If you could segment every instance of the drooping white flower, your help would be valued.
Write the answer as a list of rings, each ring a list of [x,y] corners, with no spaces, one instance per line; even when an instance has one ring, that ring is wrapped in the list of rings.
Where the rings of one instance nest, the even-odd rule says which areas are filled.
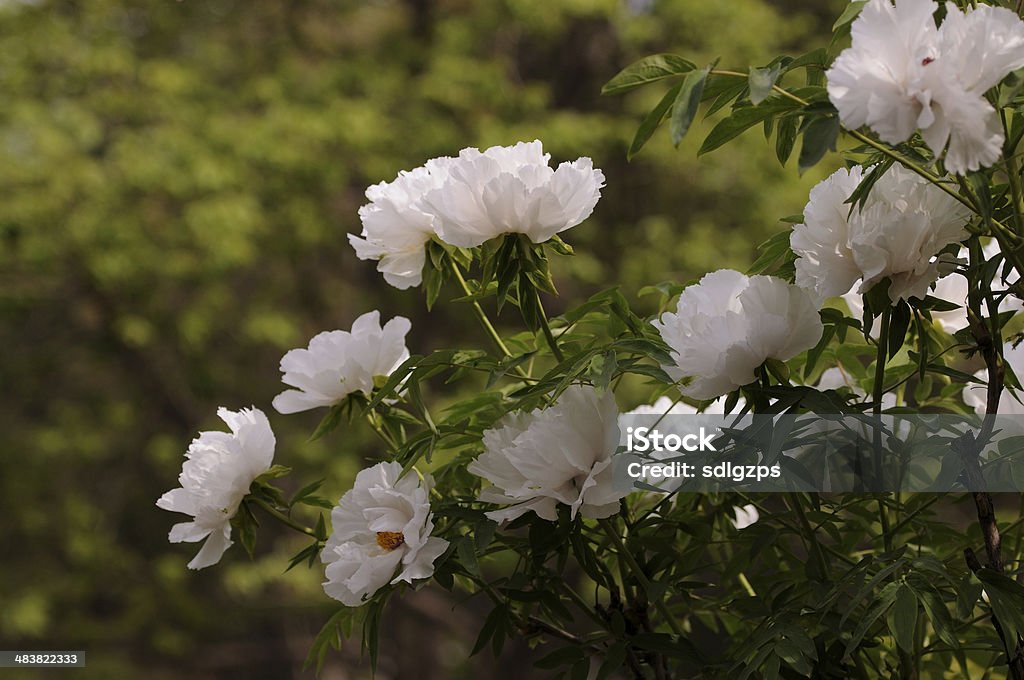
[[[760,518],[757,508],[753,504],[748,504],[741,507],[734,507],[735,519],[731,520],[737,530],[742,530],[756,523]]]
[[[155,504],[162,509],[192,515],[193,521],[176,524],[169,532],[170,543],[206,541],[198,553],[188,564],[189,569],[199,569],[218,563],[226,550],[232,543],[230,522],[255,478],[271,467],[276,441],[265,414],[257,408],[245,409],[236,412],[220,407],[217,415],[230,427],[231,433],[216,431],[202,432],[189,446],[179,479],[180,487],[163,494]]]
[[[447,178],[442,185],[426,193],[423,202],[427,211],[436,216],[435,227],[440,238],[446,243],[462,247],[474,247],[505,233],[524,233],[535,243],[540,243],[580,223],[590,215],[599,199],[605,175],[593,167],[591,159],[584,157],[570,163],[566,161],[553,170],[549,165],[550,154],[544,153],[540,140],[508,147],[494,146],[482,152],[475,148],[464,149],[447,167]]]
[[[429,160],[425,165],[410,171],[403,171],[391,182],[382,182],[367,189],[366,196],[371,202],[361,207],[359,213],[363,228],[360,237],[349,233],[348,238],[360,260],[379,260],[377,270],[382,272],[387,283],[399,289],[405,289],[419,285],[422,281],[422,271],[425,261],[425,246],[435,234],[435,216],[423,205],[422,198],[428,192],[442,185],[447,176],[451,158],[443,157]]]
[[[930,0],[870,0],[851,27],[853,45],[841,53],[827,73],[829,96],[845,126],[855,128],[867,125],[884,141],[894,144],[906,141],[918,128],[927,144],[937,155],[946,150],[945,163],[949,171],[959,174],[991,165],[999,158],[1004,138],[995,110],[983,95],[1012,71],[1024,66],[1024,23],[1010,10],[983,5],[965,13],[947,1],[945,21],[937,28],[934,17],[938,5]]]
[[[845,294],[860,280],[859,292],[864,293],[887,276],[890,280],[889,296],[893,303],[912,297],[924,299],[931,283],[952,268],[951,263],[939,261],[936,256],[940,250],[967,237],[966,227],[970,212],[957,201],[910,171],[895,164],[878,179],[861,210],[846,203],[863,178],[863,168],[841,169],[813,188],[804,212],[805,222],[794,227],[791,237],[791,248],[798,257],[795,264],[797,284],[813,293],[819,300]]]
[[[429,501],[433,480],[428,474],[421,479],[413,471],[401,478],[402,466],[396,462],[381,462],[358,473],[353,488],[344,494],[331,514],[332,532],[321,554],[321,561],[326,564],[324,590],[328,595],[348,606],[358,606],[385,585],[427,578],[433,574],[435,560],[447,550],[449,541],[430,535],[434,528]]]
[[[748,277],[734,270],[720,270],[704,276],[699,283],[685,289],[680,296],[676,313],[667,313],[653,323],[671,349],[675,365],[663,367],[675,379],[690,377],[692,382],[680,388],[682,393],[695,399],[712,399],[754,381],[756,369],[769,358],[785,361],[814,346],[820,339],[823,329],[815,303],[807,292],[780,279],[767,276]]]
[[[578,513],[587,518],[605,518],[617,512],[620,500],[625,494],[614,489],[612,458],[619,442],[618,411],[610,390],[600,396],[593,386],[573,385],[565,390],[554,405],[527,413],[510,413],[483,435],[484,452],[466,469],[492,483],[478,496],[481,501],[511,506],[485,514],[499,522],[513,519],[532,510],[543,519],[556,520],[558,503],[569,506],[573,517]]]
[[[321,333],[312,338],[307,348],[291,350],[285,354],[280,363],[284,383],[298,389],[286,390],[274,398],[273,405],[282,415],[336,404],[353,392],[371,393],[374,387],[374,378],[388,376],[410,356],[403,340],[411,327],[409,320],[398,315],[381,327],[379,311],[373,311],[357,317],[350,331],[335,330]]]

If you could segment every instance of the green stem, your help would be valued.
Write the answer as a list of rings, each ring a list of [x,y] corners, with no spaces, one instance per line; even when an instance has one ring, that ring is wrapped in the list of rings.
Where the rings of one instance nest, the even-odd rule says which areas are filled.
[[[274,518],[283,524],[294,530],[319,540],[314,530],[299,524],[286,515],[275,508],[269,502],[257,497],[252,497],[248,499],[258,505]]]
[[[512,353],[502,339],[477,300],[472,300],[471,305],[475,315],[491,339],[502,354],[506,357],[511,357]],[[458,265],[452,259],[448,258],[447,259],[454,277],[467,297],[475,294],[470,289]],[[529,375],[523,370],[521,366],[516,366],[515,370],[520,377],[529,379]]]
[[[552,352],[558,362],[564,361],[564,356],[559,347],[550,327],[546,314],[541,301],[539,291],[534,287],[534,293],[538,310],[540,315],[540,323],[543,333]]]
[[[873,402],[872,412],[874,416],[874,454],[876,479],[881,482],[883,478],[882,433],[880,420],[884,390],[885,367],[888,354],[888,337],[892,311],[892,306],[887,306],[882,316],[877,352],[872,396]],[[892,540],[887,511],[884,499],[885,493],[878,497],[879,511],[879,517],[883,538],[883,542],[886,552],[892,552]]]
[[[369,412],[365,414],[367,421],[373,430],[377,435],[390,449],[392,453],[397,452],[399,448],[395,442],[382,427],[375,417],[375,413]]]
[[[1016,155],[1012,153],[1006,156],[1007,174],[1012,197],[1012,203],[1014,211],[1015,225],[1018,234],[1024,232],[1024,194],[1021,185],[1020,167]]]
[[[682,637],[684,633],[678,622],[668,609],[666,603],[659,597],[653,598],[651,583],[634,556],[626,547],[622,539],[618,534],[613,523],[606,518],[598,521],[606,533],[615,545],[620,558],[625,560],[635,579],[639,582],[666,622],[676,636]]]

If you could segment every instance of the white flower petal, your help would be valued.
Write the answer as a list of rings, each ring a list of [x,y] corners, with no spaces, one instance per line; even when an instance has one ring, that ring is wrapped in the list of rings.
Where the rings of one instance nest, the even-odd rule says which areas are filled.
[[[849,171],[841,169],[812,189],[804,214],[806,223],[795,226],[791,238],[791,248],[797,255],[795,281],[821,301],[829,297],[846,295],[859,279],[862,283],[858,292],[864,293],[884,278],[890,278],[889,295],[894,304],[901,299],[924,298],[930,286],[942,273],[935,257],[942,249],[967,237],[968,210],[957,201],[915,174],[895,164],[875,182],[862,208],[852,208],[846,201],[860,183],[864,173],[859,167]],[[853,300],[850,309],[857,315],[859,300]]]
[[[326,564],[324,589],[327,594],[348,606],[357,606],[387,584],[430,577],[434,571],[433,562],[447,550],[448,540],[430,536],[433,526],[428,495],[433,483],[429,475],[421,481],[414,471],[401,478],[402,466],[396,462],[383,462],[361,471],[357,476],[353,488],[344,494],[332,512],[332,531],[321,554],[321,560]],[[403,568],[396,576],[399,565]]]
[[[280,363],[284,383],[298,389],[284,391],[273,400],[273,405],[282,415],[336,404],[355,391],[368,395],[373,391],[375,379],[387,377],[410,356],[404,340],[411,327],[409,320],[403,317],[394,317],[381,328],[379,311],[375,310],[362,315],[354,321],[351,331],[338,330],[323,332],[311,339],[308,347],[291,350],[285,354]]]
[[[851,27],[852,45],[841,53],[827,72],[829,98],[839,111],[841,123],[850,128],[868,126],[884,141],[895,144],[907,141],[917,128],[936,156],[946,153],[946,169],[958,175],[992,165],[1000,156],[1003,137],[995,112],[983,96],[1011,72],[1024,66],[1024,23],[1010,10],[982,5],[964,13],[951,2],[946,2],[946,15],[940,27],[935,25],[936,4],[930,0],[870,0]]]
[[[600,395],[594,387],[574,385],[566,389],[553,406],[523,414],[509,414],[483,436],[484,452],[466,469],[492,483],[479,496],[480,501],[509,505],[505,509],[488,512],[487,516],[499,522],[507,521],[531,511],[547,521],[557,519],[557,504],[563,504],[586,517],[605,517],[608,505],[618,506],[618,500],[626,494],[615,490],[612,483],[610,461],[618,445],[618,410],[610,390]]]
[[[756,368],[770,358],[785,361],[816,344],[823,330],[815,302],[805,291],[775,278],[764,276],[747,277],[733,270],[720,270],[704,276],[699,283],[684,290],[680,296],[675,313],[667,313],[652,323],[670,347],[674,364],[663,367],[675,378],[692,378],[681,390],[684,395],[697,399],[712,399],[754,381]]]
[[[446,182],[425,195],[424,204],[438,218],[435,224],[439,237],[447,243],[462,247],[475,247],[505,233],[523,233],[536,243],[547,241],[554,235],[577,225],[590,215],[599,199],[605,176],[600,170],[594,169],[589,158],[581,158],[572,163],[563,163],[554,171],[548,166],[549,155],[544,153],[540,141],[505,147],[492,147],[482,152],[476,149],[466,149],[453,161]]]
[[[217,563],[230,544],[231,521],[254,479],[271,467],[276,441],[264,412],[254,408],[235,412],[222,408],[217,412],[232,432],[202,432],[189,446],[179,479],[181,486],[162,495],[156,504],[163,509],[191,515],[195,521],[176,524],[170,531],[169,542],[195,542],[206,538],[205,544],[188,566],[195,570]]]

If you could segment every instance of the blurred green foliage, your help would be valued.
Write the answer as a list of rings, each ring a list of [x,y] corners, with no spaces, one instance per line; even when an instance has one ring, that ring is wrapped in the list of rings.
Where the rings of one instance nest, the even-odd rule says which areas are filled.
[[[677,51],[704,63],[724,54],[744,68],[823,44],[841,2],[750,0],[183,0],[0,0],[0,511],[0,649],[88,649],[90,677],[288,677],[298,674],[309,640],[332,609],[319,588],[320,570],[282,572],[294,539],[265,530],[253,564],[236,545],[219,566],[197,574],[183,567],[198,546],[167,545],[165,532],[178,519],[154,508],[155,498],[173,484],[187,443],[199,428],[217,428],[215,406],[264,408],[279,389],[277,362],[284,351],[373,308],[413,319],[412,352],[448,346],[487,346],[466,309],[444,304],[427,317],[420,294],[394,291],[347,245],[366,186],[458,149],[541,138],[556,161],[590,155],[609,183],[592,219],[564,235],[579,254],[552,264],[563,298],[570,300],[619,284],[631,299],[641,286],[668,279],[686,281],[721,266],[747,267],[757,244],[782,227],[777,218],[801,211],[808,189],[828,168],[798,178],[794,161],[782,171],[756,129],[733,145],[697,160],[696,151],[708,120],[675,151],[662,132],[628,165],[624,155],[639,121],[661,93],[645,90],[623,98],[601,98],[600,85],[635,58],[657,51]],[[464,660],[479,623],[472,603],[444,603],[436,593],[405,624],[395,618],[381,668],[428,677],[521,676],[520,661]],[[315,414],[271,418],[278,435],[277,462],[295,467],[294,488],[326,474],[328,496],[341,495],[355,471],[374,456],[374,444],[359,427],[309,445]],[[335,668],[368,669],[349,653]],[[517,316],[507,311],[498,321],[516,329]],[[642,298],[636,308],[653,313],[655,300]]]

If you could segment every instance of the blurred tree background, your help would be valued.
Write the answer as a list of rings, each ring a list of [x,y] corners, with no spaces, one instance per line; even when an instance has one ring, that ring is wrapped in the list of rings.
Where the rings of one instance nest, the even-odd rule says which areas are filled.
[[[292,489],[327,473],[326,495],[336,499],[374,452],[374,442],[358,427],[311,444],[305,441],[322,412],[286,417],[271,413],[270,400],[281,389],[277,360],[321,330],[348,327],[356,316],[373,308],[411,318],[410,351],[487,344],[465,308],[442,304],[428,317],[420,291],[394,291],[347,245],[366,186],[461,148],[542,139],[556,162],[590,155],[609,181],[593,218],[564,235],[579,254],[552,264],[565,304],[618,284],[643,313],[654,312],[652,298],[634,298],[639,287],[667,279],[685,281],[722,266],[749,266],[757,244],[782,227],[777,218],[801,212],[809,189],[829,168],[798,178],[794,161],[783,171],[757,131],[698,161],[699,129],[675,151],[663,130],[630,165],[624,157],[636,126],[660,94],[650,87],[629,97],[601,98],[600,85],[636,57],[671,50],[703,64],[720,55],[739,68],[824,45],[843,1],[790,0],[0,0],[0,511],[0,649],[85,649],[90,656],[81,677],[312,678],[301,666],[311,639],[334,609],[320,588],[321,568],[282,573],[296,540],[267,524],[252,563],[236,545],[218,566],[195,574],[184,567],[199,546],[167,544],[167,530],[180,518],[156,509],[155,498],[175,484],[184,450],[199,429],[219,429],[214,408],[256,405],[268,412],[279,438],[276,462],[294,467]],[[526,645],[507,647],[500,663],[485,652],[467,661],[484,608],[431,588],[390,604],[378,677],[521,677],[531,673]],[[323,678],[369,678],[355,643],[330,659]],[[516,312],[507,310],[499,321],[517,329]]]

